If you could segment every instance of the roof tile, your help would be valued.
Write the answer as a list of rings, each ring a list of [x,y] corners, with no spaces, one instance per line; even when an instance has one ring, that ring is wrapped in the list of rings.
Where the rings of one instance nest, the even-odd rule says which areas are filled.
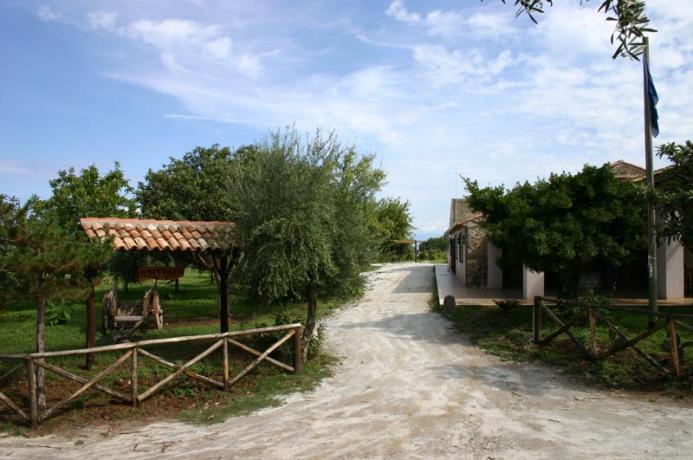
[[[80,223],[87,236],[91,239],[110,237],[114,248],[118,250],[131,250],[136,249],[152,251],[172,250],[187,251],[200,251],[230,248],[236,243],[233,234],[234,224],[230,222],[205,222],[135,219],[105,217],[107,218],[81,218]]]

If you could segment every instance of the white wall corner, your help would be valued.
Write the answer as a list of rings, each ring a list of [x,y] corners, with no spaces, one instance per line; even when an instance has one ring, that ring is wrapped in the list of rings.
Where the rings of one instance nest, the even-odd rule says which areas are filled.
[[[487,246],[487,288],[499,289],[503,287],[503,272],[497,262],[502,255],[502,249],[498,248],[490,241],[488,241]]]
[[[536,296],[544,296],[544,272],[535,272],[523,265],[523,278],[522,282],[523,298],[526,299],[532,299]]]
[[[685,251],[683,245],[677,240],[672,240],[660,239],[657,251],[657,283],[658,297],[661,299],[678,299],[684,297],[685,285],[684,261]]]

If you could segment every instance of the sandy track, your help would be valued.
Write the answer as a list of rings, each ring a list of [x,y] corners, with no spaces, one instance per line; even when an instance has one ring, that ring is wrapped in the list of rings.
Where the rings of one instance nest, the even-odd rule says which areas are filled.
[[[444,318],[428,311],[432,278],[432,266],[408,264],[386,265],[371,275],[372,286],[359,304],[342,310],[328,321],[328,346],[344,358],[335,375],[313,392],[288,396],[285,405],[206,427],[167,422],[156,423],[132,432],[105,437],[92,431],[76,446],[75,440],[53,436],[31,439],[12,437],[0,438],[0,457],[8,454],[12,458],[151,458],[163,455],[167,458],[365,458],[380,457],[435,458],[444,457],[467,458],[691,458],[693,454],[693,410],[664,401],[652,403],[616,393],[573,386],[552,371],[539,367],[504,363],[463,341]]]

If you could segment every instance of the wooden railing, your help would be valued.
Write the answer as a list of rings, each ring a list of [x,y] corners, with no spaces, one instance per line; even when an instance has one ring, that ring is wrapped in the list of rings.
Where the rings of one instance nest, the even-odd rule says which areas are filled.
[[[568,302],[538,296],[534,298],[533,311],[533,342],[538,345],[545,345],[564,333],[574,343],[584,356],[591,360],[601,360],[627,349],[631,349],[652,366],[661,374],[665,376],[682,376],[682,369],[681,356],[683,347],[691,344],[681,342],[680,336],[677,332],[678,327],[693,333],[693,326],[683,321],[693,319],[693,314],[669,312],[660,312],[655,314],[656,322],[652,327],[648,327],[642,332],[631,338],[627,337],[611,320],[604,315],[604,311],[619,311],[646,317],[653,316],[649,310],[637,307],[621,305],[617,306],[613,305],[596,306],[583,304],[575,302]],[[666,367],[653,357],[637,346],[639,342],[651,336],[662,329],[666,329],[669,348],[671,369]],[[600,350],[597,341],[597,321],[603,322],[610,332],[619,339],[612,344],[605,350]],[[560,304],[582,310],[582,315],[575,315],[570,319],[565,321],[559,318],[551,308]],[[590,331],[588,344],[583,344],[570,330],[587,319]],[[548,316],[559,328],[542,338],[544,316]]]
[[[0,359],[7,360],[15,364],[0,377],[0,385],[17,371],[24,369],[27,375],[28,407],[22,408],[22,403],[13,400],[0,390],[0,400],[23,420],[34,426],[54,415],[88,390],[95,390],[136,407],[179,377],[184,375],[189,378],[223,390],[231,386],[237,382],[263,361],[290,372],[298,372],[301,367],[301,323],[214,334],[157,339],[82,349],[25,354],[0,354]],[[79,388],[56,403],[52,407],[39,411],[36,372],[39,367],[68,380],[82,384]],[[77,356],[91,354],[96,355],[105,353],[120,354],[115,361],[89,379],[78,375],[46,361],[51,358]],[[176,344],[213,342],[206,349],[182,365],[173,362],[144,349],[149,347]],[[140,358],[146,358],[173,370],[170,374],[146,389],[139,388],[138,370]],[[220,348],[222,352],[222,378],[218,380],[195,372],[190,368]],[[99,383],[107,376],[126,363],[130,361],[129,393],[122,393]],[[281,338],[262,352],[238,341],[240,337],[286,331]],[[254,360],[234,376],[230,376],[229,361],[229,345],[256,356]],[[294,360],[293,367],[269,356],[292,337],[294,342]]]

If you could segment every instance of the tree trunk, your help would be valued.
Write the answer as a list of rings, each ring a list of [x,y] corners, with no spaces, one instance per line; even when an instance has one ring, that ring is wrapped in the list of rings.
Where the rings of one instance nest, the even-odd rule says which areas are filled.
[[[93,281],[90,279],[90,290],[86,302],[87,329],[86,332],[86,347],[89,348],[94,347],[96,343],[95,304],[95,293]],[[87,354],[85,365],[87,369],[90,369],[94,362],[94,354]]]
[[[221,257],[221,268],[219,272],[219,285],[220,307],[219,317],[220,319],[220,329],[221,333],[229,332],[229,318],[228,295],[228,281],[229,273],[226,266],[226,257]]]
[[[45,351],[45,318],[46,302],[44,298],[38,297],[36,332],[36,351],[40,353]],[[37,366],[36,371],[36,390],[38,402],[38,407],[41,412],[46,409],[45,389],[45,372],[43,368]]]
[[[304,360],[307,359],[309,348],[309,346],[315,332],[317,317],[317,295],[316,290],[313,286],[308,289],[308,296],[307,315],[305,327],[303,332],[302,343],[303,356]]]
[[[175,280],[174,288],[174,292],[176,292],[176,294],[179,290],[179,280],[177,277]]]

